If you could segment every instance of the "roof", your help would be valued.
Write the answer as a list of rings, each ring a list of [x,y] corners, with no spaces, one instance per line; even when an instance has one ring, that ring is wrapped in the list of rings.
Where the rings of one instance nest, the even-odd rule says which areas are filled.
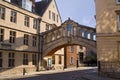
[[[36,13],[40,15],[41,17],[43,15],[45,11],[48,7],[52,0],[43,0],[39,2],[36,2],[35,5],[35,9]]]

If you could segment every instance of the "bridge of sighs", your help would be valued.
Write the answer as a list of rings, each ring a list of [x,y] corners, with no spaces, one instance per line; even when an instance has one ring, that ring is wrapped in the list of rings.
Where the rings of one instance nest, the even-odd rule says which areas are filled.
[[[81,45],[88,48],[92,51],[96,53],[96,29],[94,28],[89,27],[82,25],[79,24],[69,19],[66,21],[65,21],[62,25],[51,30],[47,31],[43,33],[42,34],[43,40],[42,44],[43,46],[42,51],[43,49],[42,53],[43,51],[43,56],[50,55],[52,53],[53,53],[59,49],[65,46],[72,45]]]

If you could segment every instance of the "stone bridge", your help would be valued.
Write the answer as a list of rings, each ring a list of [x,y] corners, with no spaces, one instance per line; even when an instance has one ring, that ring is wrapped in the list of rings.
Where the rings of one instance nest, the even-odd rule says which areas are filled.
[[[80,45],[85,47],[91,50],[96,53],[96,29],[94,28],[89,27],[82,25],[79,24],[69,19],[62,24],[62,25],[51,30],[47,31],[43,33],[42,32],[43,40],[43,56],[51,55],[53,53],[59,49],[65,46],[72,45]]]

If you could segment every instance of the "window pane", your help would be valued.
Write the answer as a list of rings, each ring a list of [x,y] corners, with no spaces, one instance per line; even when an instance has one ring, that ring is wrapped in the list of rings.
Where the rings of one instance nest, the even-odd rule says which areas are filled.
[[[28,65],[28,54],[23,54],[23,65]]]
[[[4,29],[0,29],[0,41],[3,41],[4,35]]]
[[[13,53],[9,53],[8,66],[9,67],[14,67],[15,65],[15,58],[14,60],[15,56],[14,55],[16,54]]]
[[[28,45],[28,43],[29,35],[25,34],[24,35],[24,45]]]
[[[24,23],[25,26],[29,27],[29,17],[27,16],[25,16]]]
[[[0,8],[0,17],[1,19],[5,19],[5,8],[1,7]]]
[[[16,14],[18,14],[14,11],[11,11],[11,14],[10,21],[16,23]]]
[[[15,43],[16,36],[16,32],[12,31],[10,31],[10,35],[9,40],[10,43]]]

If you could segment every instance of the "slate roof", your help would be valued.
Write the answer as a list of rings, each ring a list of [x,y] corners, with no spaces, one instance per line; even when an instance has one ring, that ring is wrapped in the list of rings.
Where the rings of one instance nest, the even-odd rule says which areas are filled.
[[[41,16],[42,16],[48,7],[52,0],[43,0],[39,2],[36,2],[35,5],[35,9],[36,13],[40,15]]]

